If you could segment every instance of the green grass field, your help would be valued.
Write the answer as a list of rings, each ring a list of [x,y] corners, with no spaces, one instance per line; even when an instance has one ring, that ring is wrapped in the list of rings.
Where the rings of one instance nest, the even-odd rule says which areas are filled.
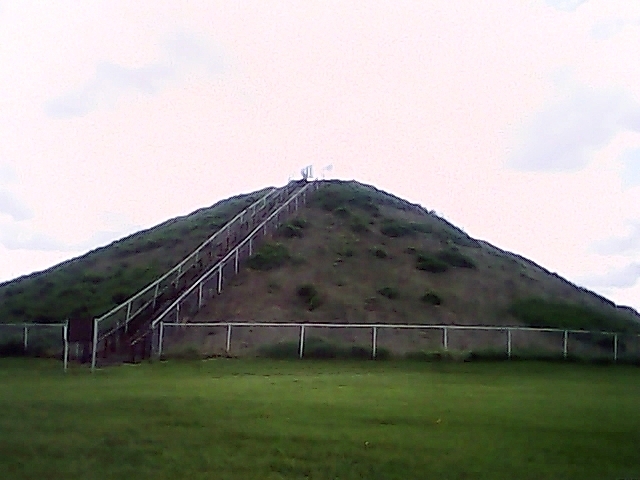
[[[108,368],[93,375],[77,368],[63,375],[60,364],[43,360],[1,359],[0,364],[0,478],[5,479],[308,479],[552,479],[640,479],[640,371],[637,367],[525,362],[480,363],[352,362],[221,360],[159,363]]]

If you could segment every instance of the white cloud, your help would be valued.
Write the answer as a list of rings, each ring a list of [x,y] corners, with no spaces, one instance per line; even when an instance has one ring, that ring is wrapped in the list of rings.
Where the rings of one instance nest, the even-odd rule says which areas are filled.
[[[14,169],[8,165],[4,164],[0,164],[0,185],[14,182],[16,179],[16,175]]]
[[[621,18],[614,18],[601,21],[593,25],[591,30],[591,34],[595,39],[600,40],[607,40],[611,38],[621,32],[627,22]]]
[[[116,101],[118,97],[130,91],[146,94],[152,94],[156,92],[169,80],[175,75],[169,67],[161,65],[154,65],[138,68],[129,68],[109,63],[103,63],[97,67],[95,77],[79,89],[48,102],[45,107],[47,114],[53,117],[65,118],[84,115],[104,105],[110,106]]]
[[[510,166],[519,170],[532,171],[568,171],[581,169],[589,163],[595,150],[605,146],[619,133],[628,130],[640,132],[640,105],[627,94],[616,91],[595,91],[582,88],[558,100],[554,101],[534,116],[532,120],[525,125],[521,134],[520,143],[510,161]]]
[[[100,227],[92,233],[90,237],[83,240],[70,246],[74,250],[81,251],[85,251],[109,244],[114,241],[144,229],[141,225],[132,223],[127,215],[120,213],[109,211],[105,211],[98,214],[98,219]]]
[[[212,75],[220,73],[223,68],[223,63],[221,53],[211,46],[203,39],[195,35],[182,32],[178,32],[165,38],[162,43],[165,61],[179,70],[197,69],[201,68],[207,73]]]
[[[9,216],[16,221],[20,221],[27,220],[33,217],[33,213],[29,208],[13,195],[10,192],[0,189],[0,215],[5,214]]]
[[[604,255],[632,255],[640,252],[640,222],[632,222],[630,231],[627,235],[614,237],[599,241],[594,246],[594,250],[598,253]]]
[[[7,250],[14,251],[20,250],[38,252],[84,252],[105,245],[142,229],[141,225],[133,224],[126,215],[114,212],[105,211],[96,215],[96,226],[87,238],[75,237],[71,241],[50,235],[44,231],[42,223],[36,220],[30,221],[23,221],[31,219],[32,215],[25,218],[2,219],[0,215],[0,246]],[[3,213],[2,192],[0,192],[0,214]]]
[[[8,186],[15,183],[16,179],[16,175],[14,169],[7,165],[0,164],[0,215],[7,215],[16,221],[21,221],[29,219],[33,217],[33,213],[26,204],[25,204],[13,193],[9,190]]]
[[[43,233],[33,231],[29,226],[12,222],[6,222],[1,225],[0,236],[0,244],[9,250],[57,251],[72,251],[73,249],[65,245],[61,242]]]
[[[595,287],[614,288],[630,288],[635,286],[640,278],[640,263],[636,262],[633,262],[619,269],[612,270],[602,275],[592,277],[586,280],[587,283]]]
[[[624,0],[592,0],[584,11],[584,17],[590,19],[590,35],[596,40],[600,42],[606,42],[622,35],[633,34],[640,25],[640,2]]]
[[[98,108],[112,106],[120,97],[129,93],[154,94],[166,87],[172,81],[176,81],[188,71],[202,67],[207,74],[219,73],[222,69],[221,58],[208,46],[195,36],[180,33],[171,36],[163,42],[163,57],[157,62],[139,67],[128,67],[109,62],[100,63],[96,68],[94,76],[83,85],[59,97],[45,103],[45,111],[50,117],[65,118],[82,116]]]
[[[589,0],[546,0],[547,4],[559,10],[566,11],[575,11],[579,6],[588,1]]]
[[[640,148],[629,150],[620,158],[623,165],[623,178],[625,186],[632,187],[640,185]]]

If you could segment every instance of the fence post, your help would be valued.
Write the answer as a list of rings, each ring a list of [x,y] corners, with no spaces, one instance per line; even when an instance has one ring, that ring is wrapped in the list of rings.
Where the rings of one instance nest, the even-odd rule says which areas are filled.
[[[228,355],[230,351],[231,334],[232,326],[229,322],[227,325],[226,345],[226,354]]]
[[[249,257],[253,256],[252,255],[252,245],[253,237],[250,237],[249,240],[248,245],[249,243]]]
[[[156,305],[156,303],[159,291],[159,282],[157,282],[155,288],[154,292],[153,305],[153,309],[155,309]]]
[[[238,274],[239,268],[239,249],[240,248],[236,247],[235,254],[235,274]]]
[[[568,331],[566,330],[564,330],[563,341],[563,358],[566,359],[568,355]]]
[[[444,350],[448,350],[448,329],[447,327],[443,327],[443,346]]]
[[[28,326],[25,324],[23,327],[23,349],[25,353],[27,352],[28,348]]]
[[[202,306],[203,294],[203,284],[201,283],[199,284],[198,293],[198,308],[199,310]]]
[[[163,346],[164,326],[164,321],[160,321],[159,333],[158,346],[158,358],[160,359],[162,358]]]
[[[618,358],[618,333],[614,334],[614,363],[617,362]]]
[[[176,323],[180,323],[180,303],[178,300],[178,303],[176,305]]]
[[[302,325],[300,331],[299,351],[299,358],[302,359],[303,357],[304,347],[305,331],[305,327],[306,326]]]
[[[378,327],[374,326],[372,332],[372,358],[376,360],[377,350],[377,328]]]
[[[98,334],[98,322],[96,318],[94,318],[93,321],[93,330],[92,353],[92,358],[91,371],[94,372],[96,367],[97,352]]]
[[[68,367],[69,349],[68,336],[68,320],[67,318],[66,322],[63,327],[63,368],[64,372],[66,372]]]
[[[131,306],[132,302],[130,300],[127,304],[127,310],[125,324],[125,334],[128,330],[128,325],[130,318],[131,310]]]
[[[512,333],[510,328],[508,328],[507,331],[507,350],[508,358],[511,359],[512,355]]]
[[[223,266],[224,265],[220,264],[218,274],[218,281],[217,290],[218,294],[220,294],[222,289],[222,274]]]

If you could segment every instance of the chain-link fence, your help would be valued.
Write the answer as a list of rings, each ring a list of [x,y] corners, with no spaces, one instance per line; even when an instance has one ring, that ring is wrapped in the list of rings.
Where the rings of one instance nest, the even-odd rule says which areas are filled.
[[[172,288],[176,288],[181,284],[193,279],[188,278],[198,273],[202,268],[215,260],[228,244],[235,231],[240,229],[247,218],[252,218],[268,207],[280,190],[272,188],[265,195],[244,209],[217,231],[177,265],[159,278],[125,301],[97,319],[100,336],[104,336],[112,331],[127,327],[135,317],[142,316],[157,309],[170,293]]]
[[[309,183],[292,182],[278,190],[272,195],[269,202],[264,201],[263,208],[254,208],[252,212],[248,213],[242,228],[229,239],[228,245],[222,245],[221,254],[209,265],[202,264],[191,276],[183,279],[180,284],[172,284],[171,291],[159,294],[157,290],[146,303],[137,310],[132,306],[134,298],[129,301],[126,309],[122,305],[106,316],[94,320],[94,331],[96,336],[93,341],[92,368],[97,367],[100,344],[111,332],[126,327],[137,320],[137,327],[144,327],[133,339],[132,344],[140,346],[148,338],[147,322],[152,320],[151,326],[157,336],[158,326],[161,322],[184,321],[191,319],[209,300],[221,293],[224,285],[239,271],[239,267],[253,254],[266,237],[276,229],[292,214],[298,211],[307,201],[307,194],[319,189],[319,183],[314,181]],[[105,332],[103,327],[111,324],[117,309],[122,318],[116,322],[115,330],[111,327]],[[237,217],[243,222],[243,216]],[[130,315],[129,310],[136,312]],[[107,316],[110,320],[105,322]]]
[[[0,324],[0,356],[32,356],[56,358],[64,359],[65,353],[65,346],[67,342],[66,332],[67,324]]]
[[[510,326],[506,327],[442,325],[350,324],[312,324],[241,322],[229,323],[192,323],[160,322],[154,351],[161,356],[289,356],[326,358],[339,357],[380,358],[384,357],[415,358],[441,357],[449,355],[461,358],[499,358],[560,359],[635,363],[640,364],[640,335],[634,334]]]

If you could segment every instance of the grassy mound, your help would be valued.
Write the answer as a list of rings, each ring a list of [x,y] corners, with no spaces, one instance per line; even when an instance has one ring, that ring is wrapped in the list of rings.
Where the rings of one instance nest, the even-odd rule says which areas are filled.
[[[90,252],[80,257],[66,261],[43,272],[34,273],[0,285],[0,322],[15,323],[27,322],[48,323],[62,322],[68,317],[80,314],[99,316],[129,297],[173,267],[236,214],[266,193],[261,191],[227,199],[207,208],[200,209],[190,214],[170,220],[147,230],[141,231]]]

